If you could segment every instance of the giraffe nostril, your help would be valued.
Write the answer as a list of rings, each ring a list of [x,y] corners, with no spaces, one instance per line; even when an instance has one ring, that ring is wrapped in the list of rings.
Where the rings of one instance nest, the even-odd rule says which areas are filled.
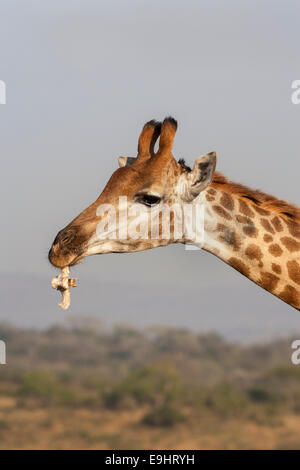
[[[68,234],[64,234],[62,238],[59,241],[61,245],[61,246],[65,246],[71,243],[74,238],[74,234],[70,233],[66,233]]]
[[[57,245],[58,245],[62,248],[67,246],[68,245],[74,240],[75,236],[75,235],[73,232],[69,231],[62,231],[58,233],[53,243],[52,247],[54,247]]]

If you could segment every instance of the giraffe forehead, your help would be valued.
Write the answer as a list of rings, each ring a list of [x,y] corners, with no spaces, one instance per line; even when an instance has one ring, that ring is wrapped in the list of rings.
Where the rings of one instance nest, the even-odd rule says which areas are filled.
[[[116,170],[112,175],[104,189],[100,197],[103,199],[105,198],[121,196],[129,196],[133,195],[141,189],[147,186],[151,186],[153,179],[151,173],[147,173],[129,166],[130,167],[123,167]]]

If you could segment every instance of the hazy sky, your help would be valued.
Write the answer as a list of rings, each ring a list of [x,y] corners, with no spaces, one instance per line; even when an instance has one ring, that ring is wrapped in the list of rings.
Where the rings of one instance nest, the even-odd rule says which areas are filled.
[[[300,106],[291,103],[291,82],[299,78],[300,32],[299,26],[300,6],[299,1],[156,1],[0,0],[0,77],[7,85],[7,105],[0,105],[1,137],[0,141],[1,161],[1,301],[0,318],[26,324],[46,325],[66,315],[57,307],[58,294],[51,291],[50,280],[55,271],[47,262],[47,252],[56,233],[98,196],[117,165],[118,155],[135,156],[138,136],[143,124],[151,118],[162,119],[171,113],[179,122],[174,154],[192,164],[196,157],[213,150],[218,152],[218,169],[234,180],[259,188],[296,203],[300,203],[299,180],[300,163],[299,146]],[[200,330],[213,328],[224,334],[259,336],[260,329],[266,334],[300,330],[300,314],[293,309],[256,286],[211,255],[199,251],[187,252],[182,245],[137,254],[93,256],[74,270],[80,286],[74,294],[69,315],[83,313],[99,315],[106,320],[144,324],[158,323],[187,326]],[[34,279],[42,289],[38,295],[34,291]],[[97,288],[91,290],[91,278]]]

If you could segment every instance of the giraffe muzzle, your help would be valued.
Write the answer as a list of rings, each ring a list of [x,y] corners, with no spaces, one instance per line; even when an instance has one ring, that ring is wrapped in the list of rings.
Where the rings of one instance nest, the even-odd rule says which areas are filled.
[[[77,246],[76,239],[76,232],[68,229],[62,229],[57,235],[49,251],[48,258],[51,264],[56,267],[61,268],[72,265],[79,263],[80,256],[82,252],[80,246]]]

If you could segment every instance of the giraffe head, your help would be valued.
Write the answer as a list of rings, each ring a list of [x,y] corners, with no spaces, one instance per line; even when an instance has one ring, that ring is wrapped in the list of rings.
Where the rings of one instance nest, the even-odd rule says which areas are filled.
[[[49,252],[49,260],[55,267],[63,267],[78,264],[84,257],[94,254],[102,254],[112,252],[131,252],[143,250],[165,245],[183,240],[172,236],[174,224],[170,213],[170,236],[164,237],[161,231],[162,213],[160,208],[175,205],[180,206],[192,203],[207,186],[211,183],[216,165],[216,154],[212,152],[196,159],[193,169],[188,168],[183,161],[177,162],[172,153],[173,142],[177,127],[177,122],[170,116],[161,123],[153,120],[145,124],[139,137],[137,158],[119,157],[119,167],[112,175],[103,191],[97,200],[88,207],[63,229],[58,232]],[[130,236],[130,227],[143,228],[144,233],[137,236],[135,230]],[[160,136],[158,152],[154,153],[154,145]],[[107,227],[112,227],[117,220],[118,229],[107,231]],[[160,215],[151,219],[152,225],[148,224],[149,218],[155,213]],[[126,224],[126,234],[124,229]]]

